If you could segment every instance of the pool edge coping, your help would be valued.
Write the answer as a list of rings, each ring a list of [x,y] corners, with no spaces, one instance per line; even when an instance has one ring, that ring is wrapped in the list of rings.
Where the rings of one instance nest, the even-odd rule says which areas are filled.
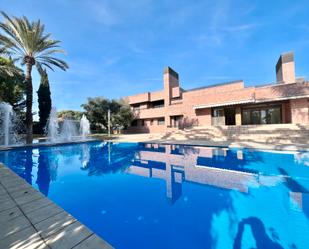
[[[9,216],[13,213],[12,209],[16,209],[20,212],[19,216],[12,218],[8,217],[4,220],[0,220],[1,227],[5,227],[15,219],[14,228],[14,232],[10,232],[3,237],[0,238],[0,245],[6,244],[4,243],[10,240],[11,245],[18,243],[22,243],[31,245],[33,243],[43,245],[47,248],[57,248],[53,245],[62,241],[62,243],[73,244],[67,248],[85,248],[102,249],[110,249],[114,248],[105,240],[99,236],[76,218],[50,199],[37,190],[14,172],[7,166],[0,162],[0,194],[1,198],[6,198],[6,201],[0,203],[0,216],[7,213],[4,212],[9,212]],[[38,211],[45,207],[40,207],[37,209],[25,212],[23,206],[39,200],[44,201],[54,210],[52,216],[47,211],[40,222],[33,222],[30,214]],[[37,225],[49,219],[51,219],[60,214],[64,215],[75,221],[71,223],[60,226],[57,231],[52,231],[46,237],[41,235],[46,231],[56,224],[54,223],[49,227],[38,229]],[[18,234],[28,229],[32,230],[31,238],[35,238],[30,242],[28,236],[22,241]],[[16,222],[16,218],[20,218],[29,225],[21,229]],[[9,188],[11,188],[10,182],[14,182],[14,185],[18,185],[21,186],[13,191]],[[10,204],[8,208],[1,208],[6,202]],[[72,226],[78,226],[78,231],[72,231]],[[79,233],[80,230],[86,235],[82,237]]]

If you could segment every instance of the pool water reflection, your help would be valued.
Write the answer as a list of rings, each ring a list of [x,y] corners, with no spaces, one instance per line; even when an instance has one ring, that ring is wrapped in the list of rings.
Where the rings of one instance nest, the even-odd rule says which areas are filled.
[[[0,160],[35,187],[117,248],[237,248],[308,248],[309,240],[309,165],[309,154],[304,152],[291,153],[190,146],[126,143],[113,143],[91,142],[82,144],[48,147],[26,148],[0,152]]]

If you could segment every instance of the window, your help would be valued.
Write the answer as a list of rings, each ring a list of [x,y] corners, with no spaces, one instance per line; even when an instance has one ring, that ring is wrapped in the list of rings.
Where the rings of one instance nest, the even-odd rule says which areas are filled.
[[[172,127],[179,127],[181,123],[183,116],[171,116],[171,123]]]
[[[159,118],[158,121],[158,125],[164,125],[165,123],[165,119],[163,118]]]
[[[151,103],[152,108],[159,108],[164,107],[164,100],[161,100],[152,102]]]
[[[145,126],[145,120],[142,119],[141,122],[141,126]]]
[[[137,111],[140,110],[140,105],[134,105],[132,106],[133,110],[133,111]]]
[[[224,109],[213,109],[213,114],[212,112],[213,117],[223,117],[224,115]]]
[[[214,108],[216,109],[212,109],[212,125],[225,125],[225,116],[224,109],[220,108]]]
[[[262,124],[278,124],[282,122],[281,115],[281,106],[263,106],[261,107],[257,107],[247,108],[242,111],[242,123],[243,125]]]

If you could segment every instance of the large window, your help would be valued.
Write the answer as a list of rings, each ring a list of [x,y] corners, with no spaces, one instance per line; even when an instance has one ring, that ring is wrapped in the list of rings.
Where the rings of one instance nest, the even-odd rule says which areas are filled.
[[[212,110],[212,125],[225,125],[225,120],[224,109],[220,108],[215,108],[213,109]]]
[[[224,109],[215,108],[217,109],[212,109],[212,116],[215,117],[224,117]]]
[[[242,124],[244,125],[259,124],[278,124],[282,122],[281,113],[281,106],[260,106],[262,107],[257,107],[247,108],[242,110]]]

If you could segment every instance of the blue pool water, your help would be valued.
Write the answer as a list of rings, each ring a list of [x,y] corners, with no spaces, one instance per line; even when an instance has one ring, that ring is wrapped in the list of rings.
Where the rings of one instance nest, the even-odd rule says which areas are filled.
[[[309,154],[304,152],[289,153],[219,148],[151,144],[91,142],[79,144],[49,147],[25,148],[0,152],[0,160],[27,181],[115,247],[132,249],[141,248],[218,248],[223,249],[272,248],[309,249]]]

